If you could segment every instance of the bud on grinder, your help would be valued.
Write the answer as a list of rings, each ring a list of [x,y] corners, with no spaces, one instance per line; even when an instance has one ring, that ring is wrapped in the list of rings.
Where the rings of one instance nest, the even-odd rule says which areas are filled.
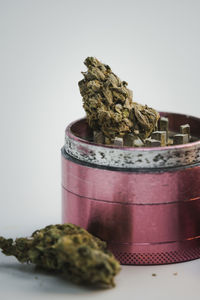
[[[134,148],[96,144],[91,140],[92,133],[85,119],[78,120],[68,126],[65,134],[66,142],[62,150],[62,222],[69,222],[83,227],[93,234],[106,241],[110,249],[122,264],[134,264],[141,265],[174,263],[200,258],[200,129],[200,119],[194,117],[172,113],[160,113],[168,118],[171,131],[178,132],[181,124],[189,123],[192,135],[198,137],[197,141],[185,144],[162,147],[140,148]]]

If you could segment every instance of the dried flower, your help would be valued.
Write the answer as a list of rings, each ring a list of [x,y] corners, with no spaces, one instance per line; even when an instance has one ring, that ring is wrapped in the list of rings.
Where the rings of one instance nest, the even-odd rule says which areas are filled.
[[[74,282],[79,283],[84,283],[107,287],[114,286],[114,276],[119,272],[120,268],[119,262],[114,257],[112,253],[107,250],[106,243],[89,233],[81,227],[71,224],[64,224],[62,225],[51,225],[39,230],[35,231],[30,238],[17,238],[15,242],[11,239],[6,239],[0,236],[0,247],[5,255],[13,255],[21,262],[32,263],[44,269],[49,270],[57,271],[65,275]]]
[[[114,74],[109,66],[102,63],[93,57],[88,57],[84,62],[88,69],[87,72],[82,72],[84,78],[79,83],[80,92],[83,98],[83,106],[86,112],[87,120],[90,127],[94,130],[101,131],[108,139],[112,140],[116,137],[122,137],[129,133],[134,133],[143,139],[148,137],[156,128],[159,117],[158,112],[146,105],[144,106],[132,101],[132,91],[127,88],[127,82],[121,80]]]

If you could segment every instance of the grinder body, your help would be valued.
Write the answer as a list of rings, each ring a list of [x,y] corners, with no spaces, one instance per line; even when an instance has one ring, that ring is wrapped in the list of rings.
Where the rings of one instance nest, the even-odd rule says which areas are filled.
[[[83,227],[93,234],[106,241],[110,249],[122,264],[135,264],[139,265],[175,263],[200,258],[200,143],[196,142],[182,145],[158,148],[124,148],[93,144],[91,140],[91,133],[86,121],[82,119],[69,125],[66,130],[66,143],[62,150],[62,222],[70,222]],[[162,113],[170,119],[174,131],[181,125],[188,116],[177,114]],[[200,123],[198,118],[190,117],[191,128],[197,136]]]

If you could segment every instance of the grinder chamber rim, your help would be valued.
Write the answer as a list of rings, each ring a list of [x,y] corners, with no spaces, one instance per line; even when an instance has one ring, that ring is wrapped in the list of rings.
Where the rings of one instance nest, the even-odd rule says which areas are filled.
[[[200,162],[200,140],[186,144],[162,147],[153,147],[149,148],[145,147],[123,147],[111,145],[97,144],[92,141],[88,140],[76,135],[73,127],[80,125],[80,127],[88,127],[85,123],[86,118],[82,118],[70,123],[67,127],[65,133],[65,151],[71,156],[77,159],[88,163],[107,167],[136,169],[145,168],[167,168],[191,165],[196,164]],[[168,117],[176,119],[184,119],[185,123],[189,119],[200,127],[200,118],[188,115],[166,112],[160,112],[161,116],[167,115]]]
[[[89,141],[76,135],[75,135],[71,129],[74,124],[87,119],[86,118],[85,116],[84,118],[80,118],[76,120],[71,122],[66,128],[65,133],[65,135],[70,135],[68,136],[78,141],[88,144],[91,144],[97,147],[101,146],[106,148],[119,149],[135,151],[138,150],[149,151],[153,151],[158,149],[161,151],[168,149],[180,149],[191,146],[200,145],[200,138],[198,141],[192,142],[186,144],[176,145],[161,147],[130,147],[124,146],[122,147],[115,145],[98,144],[92,141]],[[183,116],[188,118],[192,118],[200,123],[200,118],[196,117],[191,115],[178,113],[170,112],[158,112],[162,115],[178,115]]]

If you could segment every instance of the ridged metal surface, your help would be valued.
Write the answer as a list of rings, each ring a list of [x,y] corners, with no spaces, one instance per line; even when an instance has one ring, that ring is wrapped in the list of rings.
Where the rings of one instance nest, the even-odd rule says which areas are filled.
[[[112,249],[111,250],[115,256],[120,262],[121,264],[140,265],[155,265],[166,264],[183,262],[196,259],[200,257],[200,247],[192,249],[186,250],[172,251],[164,253],[134,253],[118,252]]]

